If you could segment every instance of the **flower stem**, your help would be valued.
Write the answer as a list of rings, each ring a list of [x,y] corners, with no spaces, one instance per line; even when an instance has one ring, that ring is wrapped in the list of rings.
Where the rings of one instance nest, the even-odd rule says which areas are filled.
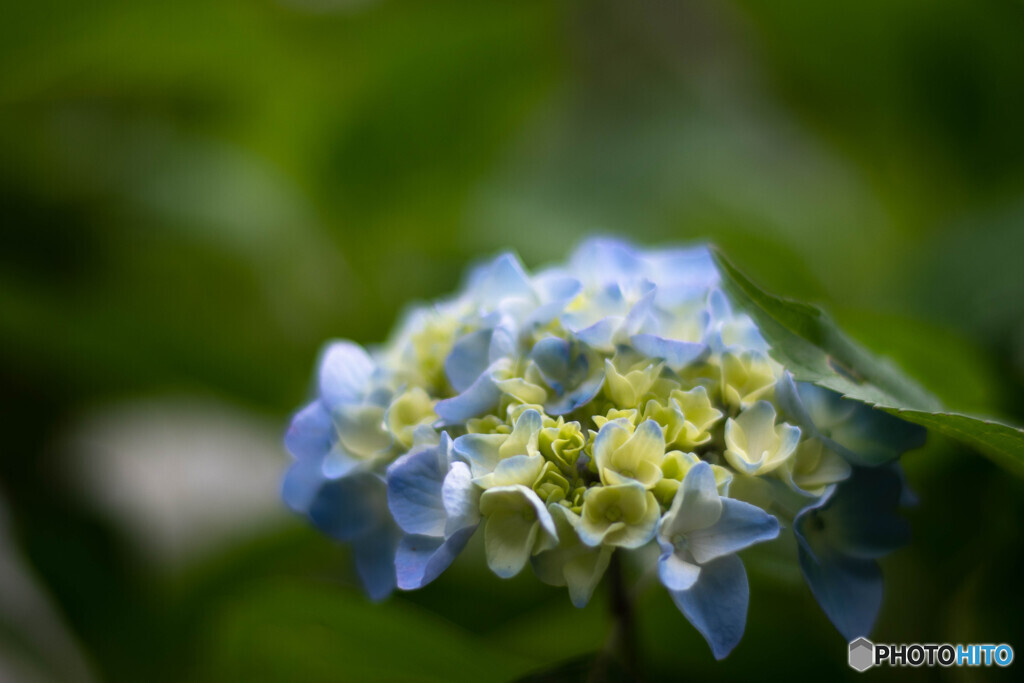
[[[607,574],[609,585],[610,610],[613,621],[613,628],[606,657],[617,661],[623,673],[631,680],[640,680],[635,617],[633,601],[628,589],[619,553],[615,552],[611,557]]]

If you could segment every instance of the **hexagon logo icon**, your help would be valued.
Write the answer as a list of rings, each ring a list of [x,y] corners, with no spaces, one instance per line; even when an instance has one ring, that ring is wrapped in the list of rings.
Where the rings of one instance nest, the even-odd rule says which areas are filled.
[[[849,643],[849,666],[859,672],[862,672],[873,666],[874,654],[874,647],[873,643],[865,638],[861,637]]]

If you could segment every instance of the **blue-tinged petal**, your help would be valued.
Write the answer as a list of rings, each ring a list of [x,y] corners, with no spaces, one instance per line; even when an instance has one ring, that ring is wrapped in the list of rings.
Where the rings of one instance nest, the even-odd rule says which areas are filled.
[[[285,436],[285,445],[289,452],[297,459],[313,459],[323,457],[332,448],[333,432],[333,426],[330,416],[318,399],[301,410],[293,417]]]
[[[853,464],[871,467],[892,461],[905,452],[923,446],[926,440],[927,430],[920,426],[910,423],[877,409],[864,405],[858,405],[853,417],[845,423],[834,428],[831,432],[831,439],[853,454],[851,460]]]
[[[866,468],[854,467],[851,476],[839,485],[831,499],[815,515],[831,545],[844,554],[867,559],[882,557],[910,542],[910,528],[908,523],[899,513],[903,484],[899,474],[891,467]]]
[[[328,452],[320,462],[320,467],[323,477],[329,479],[337,479],[347,476],[355,470],[360,468],[365,469],[367,461],[355,457],[351,454],[347,452],[343,445],[339,442]]]
[[[403,590],[412,590],[421,588],[434,580],[450,565],[465,546],[476,529],[476,524],[459,530],[447,539],[429,536],[408,535],[404,537],[399,545],[395,558],[395,568],[397,576],[397,587]]]
[[[847,641],[869,635],[881,607],[883,588],[882,576],[877,561],[844,556],[824,546],[814,548],[813,554],[804,543],[799,548],[799,562],[806,581],[822,609]]]
[[[463,462],[457,461],[452,463],[449,471],[444,480],[442,487],[442,495],[443,503],[447,517],[445,529],[445,535],[450,536],[460,529],[477,524],[480,518],[479,505],[480,489],[473,483],[470,468]]]
[[[661,541],[659,543],[662,552],[658,562],[658,572],[661,583],[670,591],[682,591],[690,589],[698,579],[701,567],[688,561],[679,555],[672,543]]]
[[[446,517],[442,489],[448,466],[447,451],[441,447],[423,449],[404,455],[391,464],[387,471],[387,495],[389,508],[396,522],[405,532],[412,534],[443,537],[445,533]]]
[[[479,416],[493,409],[498,403],[501,393],[488,372],[485,372],[466,390],[455,397],[439,401],[435,407],[435,411],[445,425],[453,425],[463,423],[471,418]]]
[[[494,327],[488,354],[488,359],[492,366],[503,359],[506,359],[514,355],[516,351],[516,338],[517,336],[516,327],[511,320],[505,319]]]
[[[578,294],[582,288],[581,283],[575,278],[563,275],[555,275],[549,276],[542,275],[534,278],[534,285],[541,302],[525,320],[525,326],[530,327],[545,325],[562,313],[566,307]]]
[[[627,242],[610,238],[593,238],[585,241],[578,246],[570,258],[572,268],[586,283],[591,284],[635,277],[643,274],[645,264],[633,248]]]
[[[688,534],[694,530],[711,526],[720,518],[723,506],[722,500],[718,493],[717,486],[712,469],[706,462],[699,462],[687,472],[681,485],[663,522],[662,536],[669,539],[676,534]]]
[[[716,323],[725,320],[731,319],[733,315],[732,308],[726,295],[719,288],[714,288],[708,292],[707,308],[712,317],[712,322]]]
[[[636,350],[648,356],[665,360],[670,368],[679,369],[699,359],[708,351],[708,347],[702,343],[688,342],[665,338],[652,334],[637,334],[632,336],[630,341]]]
[[[578,330],[574,330],[577,338],[598,351],[614,351],[613,339],[616,332],[623,323],[625,318],[617,316],[607,316],[587,327]]]
[[[581,290],[582,286],[578,279],[566,274],[562,271],[552,270],[536,274],[534,278],[534,285],[542,302],[569,302],[578,295]]]
[[[547,383],[560,394],[563,390],[563,384],[569,375],[570,359],[570,346],[567,341],[557,337],[547,337],[536,342],[529,356],[534,362]]]
[[[901,483],[901,491],[899,501],[900,507],[909,508],[915,507],[920,503],[919,498],[915,491],[911,489],[906,479],[904,470],[898,464],[891,467]]]
[[[339,341],[329,345],[323,353],[319,368],[319,393],[329,411],[339,406],[360,401],[367,388],[370,379],[375,369],[375,363],[361,346],[349,341]]]
[[[782,376],[777,382],[775,388],[775,398],[780,410],[780,414],[786,421],[799,425],[809,439],[819,434],[804,404],[792,375],[789,371],[785,371]]]
[[[308,513],[311,505],[325,478],[319,461],[305,459],[294,462],[288,469],[283,479],[281,491],[282,498],[288,507],[301,514]]]
[[[777,519],[760,508],[738,500],[723,498],[721,515],[716,523],[704,529],[696,529],[688,534],[689,549],[695,559],[703,565],[719,557],[737,552],[753,544],[777,538],[779,531],[779,524]]]
[[[926,430],[882,411],[843,397],[839,393],[805,382],[778,382],[777,391],[781,390],[780,406],[802,426],[810,428],[812,434],[817,434],[827,446],[855,465],[873,467],[890,462],[906,451],[923,446],[926,436]]]
[[[645,293],[634,303],[627,314],[622,326],[625,335],[630,337],[635,336],[649,323],[657,324],[654,318],[654,301],[656,293],[656,288],[651,282],[646,282],[644,286]]]
[[[489,366],[489,351],[493,334],[493,329],[482,329],[466,334],[456,341],[445,361],[445,371],[448,379],[454,389],[458,392],[463,392],[471,386]]]
[[[477,269],[470,281],[470,290],[477,300],[487,304],[495,304],[503,299],[510,297],[528,297],[534,294],[528,277],[518,258],[514,254],[505,253],[498,256],[491,262]]]
[[[648,252],[646,256],[652,267],[654,280],[659,286],[658,299],[668,304],[673,304],[690,299],[718,282],[719,277],[707,247],[699,246],[693,248],[664,250]]]
[[[365,591],[372,600],[377,601],[384,599],[394,590],[396,583],[395,555],[402,535],[398,527],[388,520],[369,533],[354,541],[352,546],[357,572],[360,577]]]
[[[669,591],[673,601],[691,623],[706,639],[716,659],[724,659],[740,641],[744,632],[749,599],[749,587],[743,563],[736,555],[727,555],[702,566],[698,581],[687,591]]]
[[[501,445],[508,439],[508,435],[500,434],[467,434],[454,439],[453,451],[469,464],[474,477],[479,477],[491,473],[501,459],[500,450]]]
[[[312,500],[308,511],[311,521],[324,533],[340,541],[353,541],[377,527],[382,519],[390,519],[387,504],[386,486],[383,479],[372,473],[361,471],[339,479],[323,481]]]
[[[604,382],[604,370],[601,366],[592,377],[581,383],[577,389],[557,400],[545,404],[545,409],[548,414],[555,416],[566,414],[589,403],[599,392]]]

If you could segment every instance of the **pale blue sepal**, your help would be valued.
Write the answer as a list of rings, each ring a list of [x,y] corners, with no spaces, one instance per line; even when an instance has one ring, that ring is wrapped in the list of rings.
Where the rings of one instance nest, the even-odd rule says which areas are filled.
[[[321,357],[318,374],[320,395],[328,410],[333,410],[336,406],[359,402],[365,393],[376,365],[365,350],[359,345],[349,341],[337,341],[327,346]]]
[[[576,337],[593,348],[600,351],[614,351],[614,337],[616,332],[623,324],[625,318],[618,316],[609,316],[601,319],[589,326],[575,332]]]
[[[690,550],[696,560],[703,565],[722,556],[732,554],[757,543],[774,539],[778,536],[780,527],[777,519],[760,508],[744,502],[722,497],[722,513],[716,523],[709,528],[692,530],[687,536]]]
[[[876,561],[845,556],[827,547],[819,547],[816,552],[811,552],[806,544],[800,543],[799,548],[799,563],[807,584],[818,603],[846,641],[870,634],[881,607],[883,592],[883,581],[880,567]]]
[[[310,519],[324,533],[338,540],[348,542],[359,538],[375,527],[380,519],[390,518],[387,507],[386,485],[380,476],[366,471],[361,471],[339,479],[324,480],[312,500],[308,512]]]
[[[648,356],[665,360],[668,366],[677,370],[699,360],[709,352],[708,346],[702,343],[680,341],[646,333],[633,335],[630,341],[635,349]]]
[[[442,487],[448,470],[450,437],[444,433],[442,445],[421,449],[402,456],[387,468],[387,491],[389,508],[396,522],[406,533],[443,537],[445,533],[446,513],[442,492]]]
[[[477,268],[470,277],[468,289],[479,301],[487,302],[498,301],[509,297],[520,298],[532,297],[533,293],[529,278],[517,256],[511,253],[502,253],[492,261]]]
[[[356,569],[364,589],[372,601],[378,601],[384,599],[395,589],[396,583],[395,555],[403,534],[391,520],[384,520],[378,527],[352,543]]]
[[[397,587],[403,590],[413,590],[421,588],[431,582],[447,569],[465,546],[477,528],[476,524],[458,530],[446,539],[441,537],[412,535],[405,536],[399,545],[395,558],[395,566],[397,577]]]
[[[483,414],[494,408],[498,403],[501,393],[488,372],[484,371],[470,387],[457,396],[439,401],[435,407],[435,411],[441,419],[442,426],[464,423],[469,419]]]
[[[285,436],[284,442],[288,451],[297,459],[313,459],[323,457],[331,450],[333,438],[333,425],[331,419],[322,402],[318,400],[311,403],[294,415]]]
[[[702,634],[709,645],[715,658],[720,660],[727,656],[740,641],[744,632],[749,599],[749,587],[742,561],[736,555],[727,555],[704,565],[697,580],[688,591],[669,591],[673,601],[694,627]]]
[[[316,460],[305,459],[294,462],[287,470],[282,481],[281,492],[282,499],[289,508],[301,514],[307,514],[311,505],[325,478],[322,472],[321,463]]]
[[[844,637],[851,639],[869,634],[880,608],[883,588],[881,571],[876,559],[909,542],[909,525],[898,515],[903,481],[895,467],[854,468],[849,479],[827,490],[821,499],[801,510],[794,520],[794,532],[799,544],[800,565],[809,587],[825,613]]]
[[[444,364],[446,375],[453,388],[458,392],[463,392],[473,385],[489,365],[489,354],[493,333],[493,329],[482,329],[468,333],[456,341],[445,360]]]

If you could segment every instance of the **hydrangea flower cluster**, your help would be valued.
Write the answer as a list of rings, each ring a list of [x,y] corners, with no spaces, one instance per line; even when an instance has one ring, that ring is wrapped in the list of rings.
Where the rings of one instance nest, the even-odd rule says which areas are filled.
[[[565,264],[530,274],[508,253],[472,271],[461,293],[450,299],[412,309],[389,343],[369,351],[347,340],[328,345],[319,362],[317,397],[295,415],[285,439],[294,459],[283,484],[283,499],[327,534],[352,546],[359,574],[371,598],[422,587],[443,572],[481,526],[487,564],[500,577],[513,577],[528,565],[545,583],[566,587],[575,606],[587,604],[615,552],[646,559],[680,610],[722,659],[738,644],[745,627],[749,588],[739,551],[793,530],[802,573],[825,612],[847,639],[868,634],[881,603],[880,557],[906,541],[908,530],[896,511],[908,497],[893,459],[923,441],[923,430],[824,389],[797,381],[768,355],[769,347],[750,318],[734,310],[719,287],[719,275],[706,247],[642,251],[622,242],[600,238],[582,244]]]

